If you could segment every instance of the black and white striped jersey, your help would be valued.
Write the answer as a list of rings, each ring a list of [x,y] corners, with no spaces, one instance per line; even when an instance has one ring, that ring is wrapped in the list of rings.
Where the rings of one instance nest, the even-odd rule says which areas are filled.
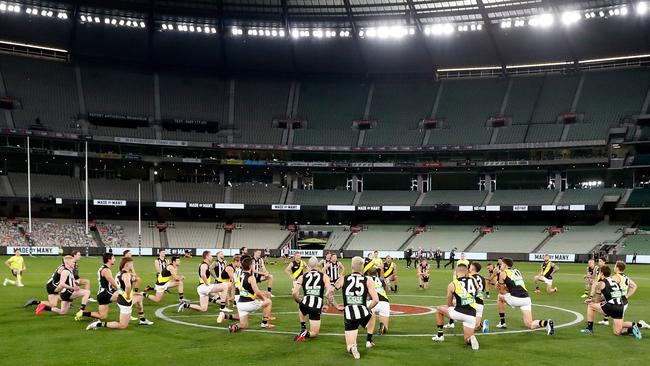
[[[357,273],[352,273],[344,278],[343,293],[343,298],[345,307],[344,314],[346,320],[359,320],[370,316],[370,312],[367,307],[366,303],[368,295],[368,290],[367,277]]]
[[[341,264],[338,262],[332,262],[330,261],[328,266],[326,270],[326,273],[330,279],[332,283],[336,282],[339,279],[340,275],[340,269]]]
[[[304,273],[302,280],[302,285],[304,296],[301,302],[304,305],[310,308],[317,309],[321,309],[323,305],[323,298],[325,287],[324,277],[322,273],[316,270],[312,270]]]

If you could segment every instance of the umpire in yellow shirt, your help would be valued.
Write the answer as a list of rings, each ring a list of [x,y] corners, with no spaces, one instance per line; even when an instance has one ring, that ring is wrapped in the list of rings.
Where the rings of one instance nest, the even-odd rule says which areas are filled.
[[[15,285],[18,287],[24,287],[22,280],[22,275],[26,268],[23,258],[19,249],[14,250],[14,256],[10,257],[6,262],[5,260],[5,265],[10,268],[12,274],[16,279],[15,281],[7,278],[4,279],[3,286],[7,286],[7,284]]]

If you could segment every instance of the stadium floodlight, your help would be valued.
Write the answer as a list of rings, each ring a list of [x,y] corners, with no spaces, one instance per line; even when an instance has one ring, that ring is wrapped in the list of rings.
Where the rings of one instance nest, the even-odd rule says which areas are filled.
[[[370,28],[366,30],[366,35],[371,38],[375,38],[377,35],[377,30],[374,28]]]
[[[443,34],[448,35],[453,33],[454,32],[454,28],[452,24],[444,24],[443,29]]]
[[[512,24],[513,23],[509,20],[503,20],[505,21],[501,21],[500,25],[502,29],[504,29],[511,28]]]
[[[189,26],[189,31],[191,32],[195,32],[196,28],[195,30],[195,27],[192,25]]]
[[[122,26],[125,24],[125,21],[122,19],[119,20],[119,25]]]
[[[415,35],[415,29],[413,28],[409,28],[408,30],[408,34],[411,35]]]
[[[604,16],[605,18],[605,12],[601,10],[601,11],[598,12],[599,17],[603,18]]]
[[[517,27],[521,27],[525,26],[525,21],[521,19],[514,21],[514,26]]]
[[[390,28],[385,27],[381,26],[383,27],[378,27],[376,30],[376,34],[378,38],[387,38],[390,36],[389,29]]]
[[[200,33],[204,31],[203,30],[202,27],[198,26],[196,27],[196,31]]]
[[[109,18],[104,18],[104,22],[105,24],[109,24],[111,23],[111,19]]]
[[[117,20],[115,19],[111,19],[111,23],[112,25],[116,25],[117,24]]]
[[[168,30],[168,28],[167,24],[163,23],[162,25],[162,29],[164,30]]]
[[[643,2],[639,2],[636,7],[636,13],[639,15],[644,15],[646,14],[648,10],[648,6],[647,3],[642,1]]]
[[[58,18],[62,19],[63,20],[67,20],[68,18],[68,17],[67,13],[63,12],[59,12],[58,14]]]
[[[48,17],[52,17],[54,13],[52,12],[54,11],[49,10],[51,11],[47,11],[47,15]]]
[[[323,31],[320,29],[315,29],[313,32],[313,36],[316,38],[322,38],[323,36]]]
[[[7,9],[7,5],[4,3],[0,3],[0,11],[6,11]]]
[[[483,27],[483,25],[481,24],[477,24],[476,26],[476,30],[479,31],[481,31]]]
[[[581,19],[581,14],[575,11],[567,11],[562,14],[562,23],[565,25],[571,25],[575,23]]]
[[[424,34],[427,35],[427,36],[431,34],[431,28],[427,26],[427,27],[424,28]]]
[[[624,6],[620,8],[620,15],[622,16],[626,16],[628,13],[628,8],[625,6]]]
[[[81,15],[80,18],[82,22],[86,22],[86,17],[85,15]],[[28,8],[27,10],[32,10]],[[30,13],[29,11],[28,14]]]
[[[264,35],[268,37],[272,36],[271,35],[271,34],[270,30],[266,29],[264,32]]]
[[[146,25],[144,21],[140,21],[139,26],[140,24],[140,28],[146,28]]]
[[[285,37],[286,33],[284,30],[279,30],[278,35],[279,33],[279,37]]]
[[[5,10],[9,10],[7,11],[12,12],[14,11],[14,5],[13,5],[9,4],[11,5],[5,6]]]
[[[216,28],[212,27],[210,29],[212,34],[216,34],[217,32]]]

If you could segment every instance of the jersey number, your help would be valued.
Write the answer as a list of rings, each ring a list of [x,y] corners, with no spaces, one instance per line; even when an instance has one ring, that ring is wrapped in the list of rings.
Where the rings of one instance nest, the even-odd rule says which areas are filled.
[[[361,277],[355,277],[352,277],[352,279],[346,288],[345,293],[346,295],[351,296],[362,296],[364,292],[364,287],[361,280],[362,280]]]

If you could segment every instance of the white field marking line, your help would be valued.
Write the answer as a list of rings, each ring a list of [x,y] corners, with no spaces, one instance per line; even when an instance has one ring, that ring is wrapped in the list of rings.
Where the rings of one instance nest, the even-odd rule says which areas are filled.
[[[391,317],[412,316],[416,316],[427,315],[435,313],[436,309],[432,307],[427,306],[404,304],[393,304],[395,305],[406,306],[410,306],[419,308],[423,309],[427,309],[427,312],[420,313],[416,314],[408,314],[401,312],[395,312],[391,311]],[[210,314],[203,314],[198,313],[191,315],[179,315],[169,316],[172,318],[188,318],[211,317],[215,317],[218,315]],[[273,315],[281,314],[286,315],[294,315],[299,313],[296,311],[287,311],[283,312],[272,312]],[[331,313],[323,312],[322,315],[335,316],[342,316],[342,313]],[[261,315],[261,313],[254,313],[250,315]]]
[[[158,308],[155,312],[156,317],[169,322],[177,324],[205,329],[227,330],[227,328],[223,327],[199,324],[186,322],[169,317],[162,313],[165,310],[178,305],[167,305],[169,306]],[[577,312],[571,310],[553,306],[539,304],[541,305],[533,305],[533,306],[550,308],[551,309],[563,311],[572,314],[577,317],[573,321],[555,326],[556,329],[575,325],[583,321],[584,319],[583,315]],[[497,335],[510,334],[527,333],[546,330],[546,328],[539,328],[534,330],[528,329],[502,331],[487,334],[481,333],[475,334],[480,336]],[[268,333],[272,334],[295,335],[297,332],[257,329],[246,329],[245,332]],[[435,334],[385,334],[381,337],[431,337]],[[320,333],[321,336],[344,336],[344,334],[336,333]],[[445,334],[445,336],[463,336],[463,334]]]

